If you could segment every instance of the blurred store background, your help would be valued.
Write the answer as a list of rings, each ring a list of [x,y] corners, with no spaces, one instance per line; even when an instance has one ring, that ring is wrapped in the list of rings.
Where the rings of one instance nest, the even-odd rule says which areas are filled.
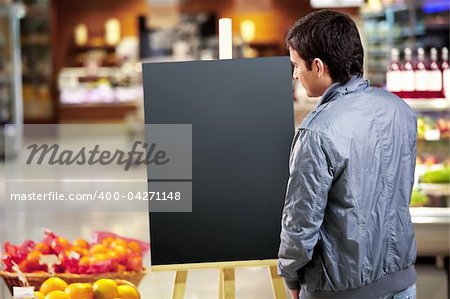
[[[132,134],[136,127],[143,124],[143,97],[141,67],[142,62],[157,62],[218,59],[218,18],[227,17],[233,19],[233,58],[245,58],[287,55],[283,39],[291,25],[299,18],[317,9],[330,8],[348,13],[358,25],[365,48],[365,77],[370,80],[372,85],[387,89],[399,95],[417,112],[419,141],[417,159],[417,175],[411,210],[417,233],[419,276],[418,298],[448,298],[449,272],[450,222],[450,73],[448,61],[450,0],[150,0],[0,0],[0,115],[2,139],[8,138],[20,142],[22,131],[20,124],[112,123],[123,124],[125,134]],[[116,217],[112,215],[84,216],[64,222],[60,214],[57,219],[34,217],[8,220],[21,222],[14,234],[3,232],[2,242],[9,237],[19,241],[28,238],[38,238],[42,227],[58,226],[72,238],[95,229],[104,229],[105,223],[114,222],[112,229],[119,233],[131,232],[132,236],[148,239],[148,215],[133,216],[131,224],[128,217]],[[301,86],[293,82],[296,125],[317,103],[318,99],[308,98]],[[151,274],[145,286],[155,298],[165,298],[165,288],[170,288],[167,274]],[[245,277],[256,277],[251,284],[241,286],[242,298],[270,298],[270,292],[263,287],[260,295],[253,297],[250,287],[256,288],[266,282],[250,269]],[[205,298],[209,296],[197,291],[200,286],[190,289],[189,298]],[[19,124],[15,129],[5,130],[5,124]],[[192,280],[202,286],[203,274]],[[177,88],[177,82],[173,82],[173,88]],[[79,227],[71,223],[83,223]],[[33,226],[32,230],[23,222]]]

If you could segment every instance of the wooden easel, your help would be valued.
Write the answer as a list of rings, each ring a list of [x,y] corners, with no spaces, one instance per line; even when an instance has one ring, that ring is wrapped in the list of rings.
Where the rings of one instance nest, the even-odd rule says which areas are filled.
[[[275,299],[286,299],[286,294],[284,284],[281,278],[277,273],[277,260],[254,260],[252,261],[220,262],[208,263],[171,265],[157,266],[152,266],[152,271],[176,271],[175,279],[172,294],[172,299],[183,299],[185,294],[188,270],[213,269],[218,269],[219,273],[219,299],[235,299],[235,268],[252,267],[267,267],[272,285],[273,295]]]

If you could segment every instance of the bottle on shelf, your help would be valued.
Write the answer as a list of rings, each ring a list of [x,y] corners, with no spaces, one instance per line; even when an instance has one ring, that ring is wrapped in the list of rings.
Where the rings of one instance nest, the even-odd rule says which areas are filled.
[[[437,49],[433,47],[430,51],[430,61],[427,79],[428,90],[432,93],[438,95],[435,97],[442,97],[442,91],[443,87],[442,82],[442,75],[438,62],[438,54]]]
[[[402,90],[403,92],[412,93],[414,92],[415,88],[415,77],[414,70],[412,62],[412,52],[410,48],[405,48],[404,51],[404,62],[401,66]]]
[[[400,69],[399,58],[399,53],[398,49],[394,48],[392,49],[391,50],[391,60],[388,66],[386,76],[386,89],[389,91],[394,92],[398,92],[402,90],[402,74]]]
[[[418,93],[423,94],[423,92],[427,91],[428,89],[428,69],[425,60],[425,53],[423,48],[418,48],[417,51],[417,61],[414,66],[414,89],[418,95]],[[405,52],[405,56],[406,58],[406,54]]]
[[[442,72],[442,78],[443,86],[442,86],[444,93],[445,97],[449,100],[450,100],[450,68],[448,60],[448,48],[444,47],[441,51],[442,51],[442,61],[440,67],[440,68]]]

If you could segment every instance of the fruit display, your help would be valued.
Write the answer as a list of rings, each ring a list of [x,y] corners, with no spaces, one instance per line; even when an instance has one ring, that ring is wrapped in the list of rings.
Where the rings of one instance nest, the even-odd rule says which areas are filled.
[[[428,203],[428,199],[427,195],[416,189],[413,189],[411,197],[410,207],[419,207],[424,206]]]
[[[433,167],[443,163],[440,163],[439,159],[432,155],[428,155],[430,156],[423,157],[417,156],[416,161],[416,166],[421,166],[421,165],[425,166],[425,168]]]
[[[93,284],[89,283],[76,283],[68,284],[63,280],[56,277],[52,277],[43,282],[39,290],[34,292],[34,297],[38,299],[140,299],[141,297],[139,292],[135,285],[128,281],[124,280],[115,280],[102,278],[97,280]]]
[[[439,132],[439,139],[443,139],[447,140],[450,139],[450,120],[442,117],[442,118],[435,119],[431,117],[425,116],[418,116],[417,120],[418,140],[427,140],[429,135],[426,132],[433,131]]]
[[[440,132],[441,138],[444,139],[450,139],[450,120],[444,119],[442,118],[437,120],[436,125],[437,128]]]
[[[426,183],[441,184],[450,183],[450,167],[443,167],[445,168],[435,170],[431,170],[424,173],[420,178],[420,182],[422,183]]]
[[[4,252],[2,260],[6,272],[12,272],[14,263],[17,264],[20,270],[25,273],[47,273],[47,266],[40,263],[42,255],[56,255],[59,260],[59,264],[55,265],[55,273],[61,273],[84,274],[97,274],[110,272],[143,271],[143,265],[142,259],[149,250],[149,244],[136,240],[124,238],[111,233],[99,232],[94,234],[93,238],[93,242],[89,242],[84,239],[77,239],[70,243],[66,238],[61,237],[50,231],[46,231],[44,239],[37,243],[31,240],[26,241],[20,245],[13,245],[7,241],[4,245]]]

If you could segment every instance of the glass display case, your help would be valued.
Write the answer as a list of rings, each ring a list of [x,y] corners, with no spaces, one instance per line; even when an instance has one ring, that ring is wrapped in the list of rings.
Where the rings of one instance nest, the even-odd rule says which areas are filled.
[[[18,149],[21,142],[23,117],[21,67],[20,35],[20,19],[24,14],[24,6],[16,4],[0,4],[0,120],[1,124],[0,131],[0,137],[1,141],[0,152],[1,156],[5,156],[5,146],[12,147],[8,152],[14,152],[14,149]]]
[[[443,99],[437,100],[410,100],[406,101],[416,110],[418,121],[418,138],[416,168],[416,180],[411,201],[411,213],[415,226],[417,242],[418,254],[422,256],[438,256],[437,262],[449,254],[450,235],[448,233],[450,226],[450,124],[450,101]]]

